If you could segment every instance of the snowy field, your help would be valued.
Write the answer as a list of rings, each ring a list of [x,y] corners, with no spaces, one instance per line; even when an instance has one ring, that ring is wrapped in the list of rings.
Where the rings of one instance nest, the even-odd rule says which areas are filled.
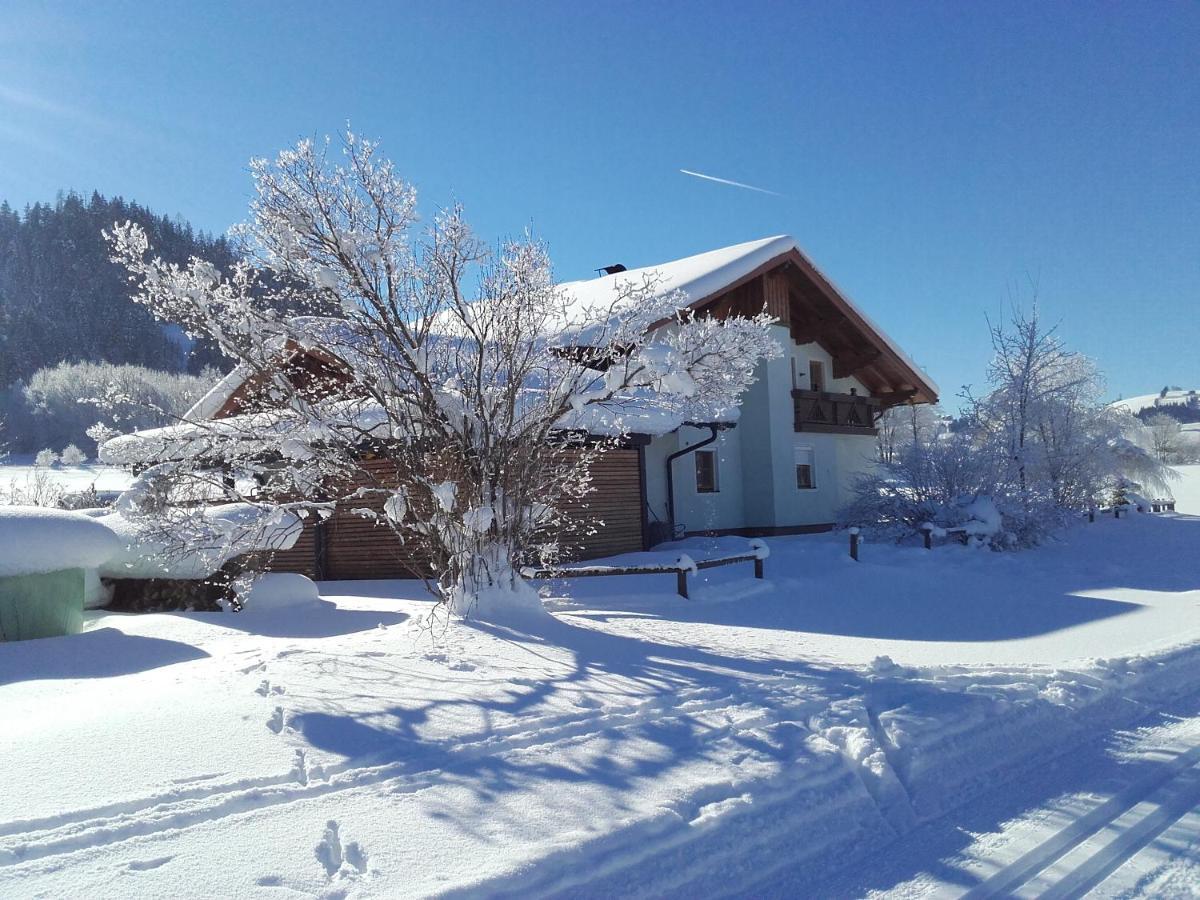
[[[702,572],[688,602],[674,595],[674,576],[598,578],[551,586],[553,617],[528,631],[440,622],[418,583],[325,582],[320,601],[236,614],[93,615],[81,636],[0,645],[0,772],[0,896],[179,897],[244,896],[958,896],[1032,896],[1083,885],[1125,896],[1188,895],[1200,882],[1197,758],[1200,754],[1200,517],[1200,466],[1176,490],[1182,514],[1080,524],[1055,545],[1019,554],[866,544],[856,565],[839,535],[771,539],[764,582],[745,564]],[[698,558],[716,546],[689,540],[685,549]]]
[[[41,470],[34,466],[32,456],[10,456],[0,464],[0,496],[4,496],[14,487],[19,491],[24,490],[40,471],[46,473],[47,477],[64,490],[70,492],[83,491],[93,486],[98,493],[118,492],[127,488],[132,480],[132,475],[124,469],[93,463],[76,466],[65,466],[60,464]]]

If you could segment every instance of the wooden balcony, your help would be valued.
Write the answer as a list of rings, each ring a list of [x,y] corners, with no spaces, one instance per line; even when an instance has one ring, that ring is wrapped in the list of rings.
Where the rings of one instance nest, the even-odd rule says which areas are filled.
[[[878,399],[858,395],[804,390],[793,390],[794,418],[794,430],[798,432],[876,435],[875,420],[881,405]]]

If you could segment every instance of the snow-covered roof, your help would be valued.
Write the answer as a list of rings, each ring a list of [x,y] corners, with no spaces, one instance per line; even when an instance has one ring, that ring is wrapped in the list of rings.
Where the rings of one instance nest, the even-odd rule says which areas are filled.
[[[249,366],[242,364],[237,366],[222,378],[185,413],[183,418],[188,421],[198,421],[212,419],[251,375]]]
[[[235,414],[215,420],[188,422],[121,435],[104,442],[98,449],[99,460],[109,465],[140,466],[176,460],[217,458],[235,453],[245,456],[275,453],[294,458],[305,455],[305,441],[309,439],[304,421],[289,410]],[[736,424],[740,412],[737,408],[712,409],[699,400],[682,406],[662,403],[650,389],[640,389],[607,402],[586,405],[565,415],[556,425],[563,431],[581,431],[600,437],[620,437],[628,434],[665,435],[690,422]],[[357,434],[384,439],[392,437],[392,424],[380,406],[371,401],[352,401],[333,415]]]
[[[794,237],[779,235],[587,280],[564,282],[558,286],[570,300],[565,327],[600,321],[619,306],[623,290],[651,285],[655,296],[678,291],[682,309],[697,306],[789,256],[815,275],[841,304],[850,319],[876,344],[885,348],[935,397],[938,386],[889,336],[805,256]],[[149,430],[115,438],[100,448],[100,457],[107,462],[124,465],[206,455],[231,432],[253,433],[250,422],[226,415],[216,432],[202,425],[182,425]],[[617,427],[616,421],[639,424],[623,430],[652,434],[668,433],[683,423],[678,415],[665,413],[652,399],[631,397],[620,402],[615,410],[599,409],[565,418],[563,428],[582,428],[599,435]],[[310,316],[289,320],[289,344],[298,350],[326,346],[335,348],[341,359],[366,365],[379,354],[358,354],[361,343],[372,339],[346,320]],[[239,389],[254,376],[249,367],[242,365],[223,377],[183,418],[188,423],[210,422],[224,411]],[[706,416],[703,421],[736,422],[737,410]],[[586,325],[572,335],[572,343],[587,345],[588,329]],[[282,419],[266,428],[267,434],[293,427]],[[688,421],[701,421],[694,416],[687,416]]]
[[[713,250],[676,260],[632,269],[583,281],[566,282],[559,286],[573,299],[574,320],[579,321],[602,314],[613,305],[622,290],[652,282],[658,295],[677,290],[686,298],[686,307],[693,307],[731,287],[774,261],[795,254],[820,277],[878,342],[883,344],[936,394],[938,390],[936,383],[843,291],[811,262],[793,237],[785,234]]]
[[[657,285],[659,294],[679,290],[685,295],[690,305],[719,292],[772,260],[798,247],[794,239],[784,235],[744,243],[713,250],[676,260],[632,269],[587,280],[560,283],[559,287],[570,296],[579,319],[590,313],[602,313],[610,307],[622,288],[640,286],[650,280]]]

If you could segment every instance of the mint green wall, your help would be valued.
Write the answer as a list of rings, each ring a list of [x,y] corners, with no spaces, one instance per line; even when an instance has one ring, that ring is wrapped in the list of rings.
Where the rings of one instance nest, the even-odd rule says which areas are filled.
[[[836,520],[838,509],[848,501],[849,489],[857,475],[875,466],[876,440],[871,436],[795,432],[793,427],[792,362],[794,358],[807,386],[808,359],[819,359],[826,365],[827,390],[847,393],[853,386],[860,395],[870,396],[865,387],[854,378],[833,379],[831,356],[816,343],[797,347],[784,326],[772,326],[773,335],[787,351],[780,359],[760,363],[756,380],[744,396],[736,429],[722,432],[717,442],[720,492],[700,495],[695,490],[695,461],[689,454],[675,461],[676,521],[691,531],[753,527],[787,527],[826,524]],[[647,499],[654,518],[667,520],[665,458],[682,447],[696,445],[708,435],[705,429],[682,428],[680,432],[655,438],[645,450]],[[794,452],[797,446],[813,448],[816,468],[816,489],[802,490],[796,487]]]
[[[43,574],[0,577],[0,640],[12,641],[74,634],[82,629],[84,596],[84,571],[80,569],[69,569]]]

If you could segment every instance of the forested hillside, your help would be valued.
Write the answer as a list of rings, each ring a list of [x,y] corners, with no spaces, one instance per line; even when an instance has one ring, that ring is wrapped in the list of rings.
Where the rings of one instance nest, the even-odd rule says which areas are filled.
[[[27,380],[36,371],[63,361],[129,363],[160,370],[197,372],[209,365],[223,366],[223,360],[208,347],[184,341],[175,329],[165,328],[129,298],[130,289],[124,270],[110,262],[102,232],[116,221],[133,220],[145,226],[158,253],[170,261],[183,262],[195,254],[223,268],[233,262],[234,254],[226,239],[195,232],[185,221],[158,215],[137,204],[92,193],[90,200],[71,193],[50,204],[36,204],[19,213],[0,201],[0,388]]]

